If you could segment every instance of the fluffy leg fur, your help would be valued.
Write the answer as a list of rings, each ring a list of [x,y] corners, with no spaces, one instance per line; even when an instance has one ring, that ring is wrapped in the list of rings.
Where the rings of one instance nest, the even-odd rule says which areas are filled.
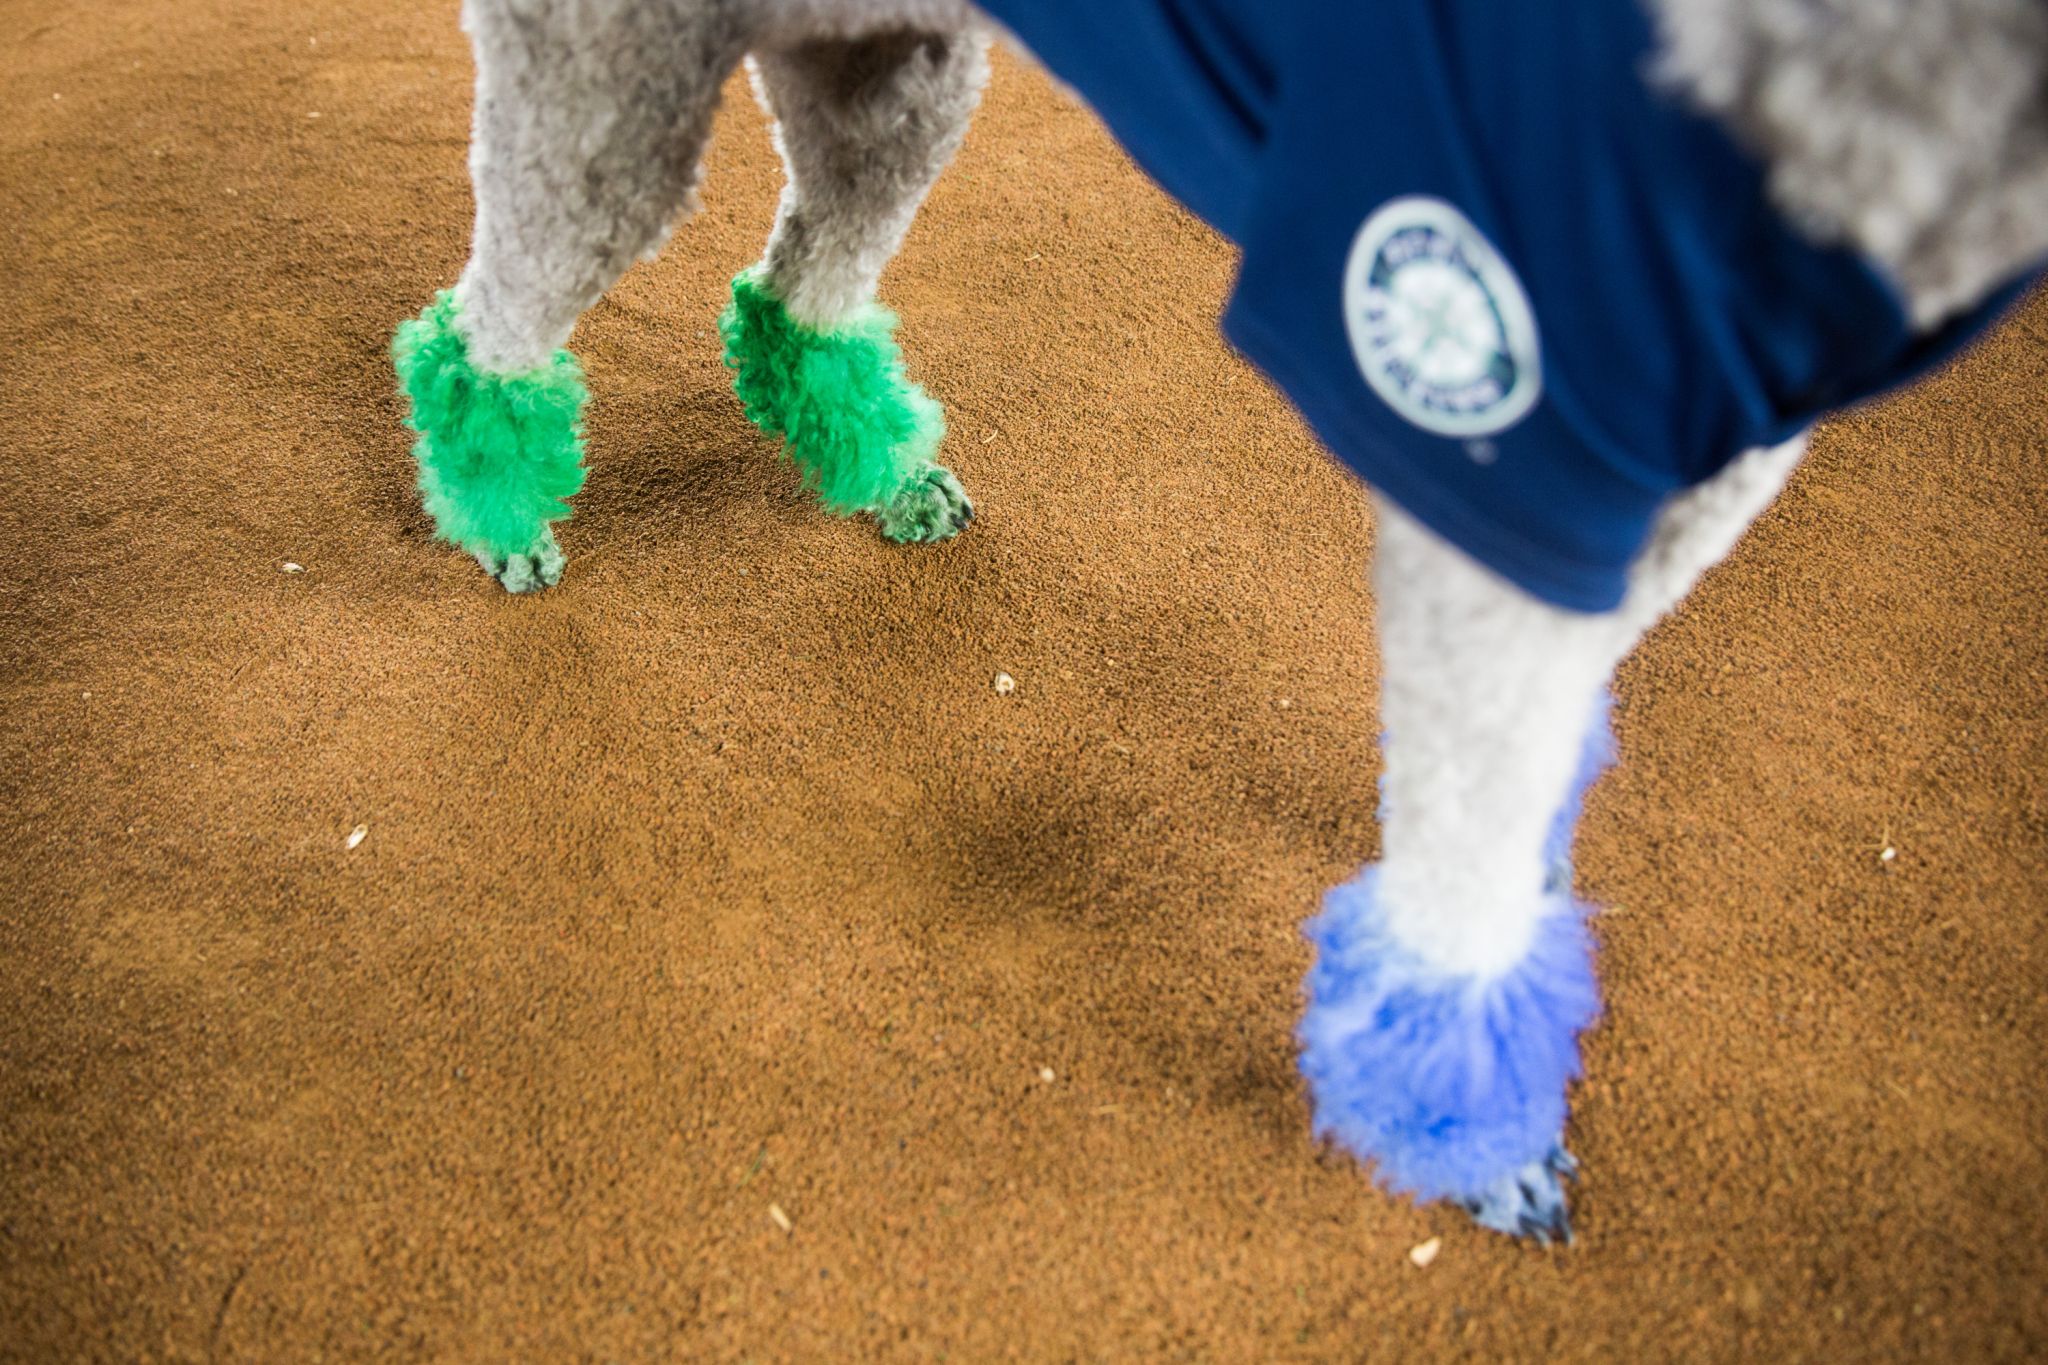
[[[901,31],[791,43],[756,54],[757,93],[772,117],[789,178],[763,264],[735,282],[735,304],[723,323],[738,388],[754,421],[786,438],[788,453],[831,511],[871,511],[892,540],[937,540],[958,532],[972,511],[955,477],[932,459],[944,430],[938,406],[905,377],[891,335],[895,319],[873,301],[880,272],[899,245],[931,184],[957,148],[987,75],[984,38],[978,33]]]
[[[739,60],[742,42],[724,6],[652,5],[606,0],[577,4],[468,0],[462,13],[476,53],[477,85],[471,165],[477,199],[472,256],[457,286],[401,331],[393,349],[416,431],[421,493],[442,538],[461,545],[512,592],[552,585],[563,566],[550,524],[569,515],[566,499],[582,486],[581,379],[564,345],[579,315],[637,258],[656,250],[692,190],[720,82]]]
[[[1384,674],[1383,862],[1333,894],[1308,933],[1318,949],[1301,1037],[1318,1130],[1374,1164],[1382,1182],[1422,1197],[1458,1199],[1486,1226],[1545,1239],[1570,1235],[1560,1178],[1575,1169],[1559,1144],[1568,1082],[1579,1073],[1576,1036],[1598,1013],[1583,908],[1573,899],[1567,852],[1582,795],[1611,756],[1603,692],[1615,665],[1664,611],[1672,607],[1776,494],[1805,445],[1803,440],[1745,455],[1715,480],[1672,501],[1632,573],[1629,598],[1610,614],[1574,614],[1539,602],[1480,568],[1391,505],[1381,503],[1375,572]]]

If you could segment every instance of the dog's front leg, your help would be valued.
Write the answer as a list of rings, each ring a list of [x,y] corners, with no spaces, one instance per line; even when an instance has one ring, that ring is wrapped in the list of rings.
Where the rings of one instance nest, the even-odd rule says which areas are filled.
[[[1318,948],[1302,1030],[1303,1068],[1312,1086],[1317,1130],[1373,1163],[1389,1187],[1461,1202],[1482,1225],[1543,1240],[1570,1236],[1560,1178],[1576,1168],[1562,1146],[1566,1086],[1578,1073],[1577,1037],[1599,1008],[1584,910],[1574,899],[1568,854],[1581,796],[1611,756],[1605,690],[1613,669],[1642,633],[1724,554],[1784,483],[1805,442],[1753,452],[1668,506],[1632,573],[1627,600],[1614,612],[1582,615],[1541,602],[1475,564],[1391,505],[1381,504],[1375,580],[1383,658],[1383,862],[1333,893],[1309,932]]]
[[[1390,505],[1381,503],[1375,576],[1383,675],[1382,862],[1332,894],[1310,930],[1319,950],[1302,1030],[1303,1064],[1314,1094],[1317,1129],[1375,1164],[1382,1183],[1425,1199],[1458,1199],[1486,1226],[1545,1239],[1569,1235],[1559,1176],[1570,1168],[1561,1146],[1566,1085],[1577,1073],[1576,1037],[1598,1011],[1585,925],[1563,866],[1574,783],[1592,776],[1605,749],[1604,688],[1621,648],[1614,620],[1549,607],[1481,568]]]

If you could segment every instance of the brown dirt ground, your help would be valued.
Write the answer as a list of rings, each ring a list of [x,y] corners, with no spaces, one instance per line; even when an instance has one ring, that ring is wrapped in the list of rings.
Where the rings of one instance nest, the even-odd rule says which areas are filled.
[[[2014,1358],[2048,1350],[2048,940],[2048,460],[2048,307],[2036,302],[1952,373],[1829,429],[1791,494],[1621,679],[1625,764],[1594,797],[1580,872],[1599,899],[1610,1017],[1591,1039],[1571,1137],[1588,1166],[1576,1251],[1539,1253],[1381,1194],[1309,1142],[1290,1038],[1316,894],[1375,853],[1369,525],[1356,490],[1213,332],[1231,256],[1137,177],[1085,114],[1011,63],[887,281],[916,370],[951,407],[951,455],[985,513],[959,542],[910,552],[817,513],[735,408],[710,330],[729,276],[759,252],[779,176],[751,101],[728,102],[701,216],[585,319],[594,457],[558,592],[514,601],[427,537],[384,354],[390,327],[455,275],[466,249],[468,60],[450,5],[214,0],[52,7],[0,8],[4,496],[0,496],[0,815],[0,1354],[9,1359],[1316,1358]],[[1434,1233],[1445,1249],[1425,1271],[1404,1253]]]

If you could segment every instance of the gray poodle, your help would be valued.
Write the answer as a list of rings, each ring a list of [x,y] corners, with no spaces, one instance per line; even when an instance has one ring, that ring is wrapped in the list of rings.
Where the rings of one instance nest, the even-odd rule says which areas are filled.
[[[973,515],[966,492],[940,462],[941,409],[907,378],[876,283],[979,100],[989,36],[1007,34],[1088,101],[1146,171],[1244,251],[1224,330],[1374,491],[1379,520],[1374,576],[1384,667],[1383,859],[1329,897],[1307,930],[1316,950],[1299,1037],[1316,1130],[1364,1160],[1388,1188],[1461,1203],[1485,1226],[1542,1240],[1566,1237],[1565,1094],[1599,1000],[1569,850],[1582,793],[1611,758],[1605,691],[1615,666],[1778,494],[1818,416],[1908,380],[1980,331],[2017,292],[2048,245],[2048,8],[2028,0],[1524,0],[1520,3],[1106,0],[465,0],[476,59],[474,245],[465,271],[394,342],[426,504],[439,530],[514,593],[555,585],[564,563],[550,527],[582,484],[582,378],[565,345],[579,316],[690,207],[720,86],[746,59],[789,177],[762,262],[740,275],[720,327],[741,400],[832,512],[870,514],[891,540],[930,541],[957,534]]]

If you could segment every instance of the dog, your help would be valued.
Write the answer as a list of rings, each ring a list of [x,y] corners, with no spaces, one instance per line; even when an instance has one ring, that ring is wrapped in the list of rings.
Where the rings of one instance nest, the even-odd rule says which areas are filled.
[[[462,277],[394,338],[425,504],[439,530],[514,593],[554,585],[564,564],[550,528],[582,483],[582,377],[565,344],[578,317],[690,207],[720,86],[747,60],[789,176],[762,262],[739,277],[720,327],[741,400],[832,512],[871,515],[891,540],[938,541],[966,527],[973,505],[939,457],[944,418],[906,373],[876,282],[978,103],[991,37],[1014,40],[1094,107],[1142,166],[1245,253],[1224,329],[1373,490],[1385,740],[1382,861],[1332,893],[1307,929],[1316,951],[1299,1038],[1316,1131],[1358,1156],[1388,1189],[1460,1203],[1483,1226],[1541,1241],[1568,1239],[1566,1094],[1599,999],[1568,853],[1581,795],[1613,756],[1604,695],[1615,666],[1776,497],[1821,414],[1907,380],[1982,330],[2048,249],[2048,11],[2026,0],[1535,0],[1508,7],[1438,0],[1232,5],[1223,0],[921,0],[464,0],[476,60],[474,245]]]

